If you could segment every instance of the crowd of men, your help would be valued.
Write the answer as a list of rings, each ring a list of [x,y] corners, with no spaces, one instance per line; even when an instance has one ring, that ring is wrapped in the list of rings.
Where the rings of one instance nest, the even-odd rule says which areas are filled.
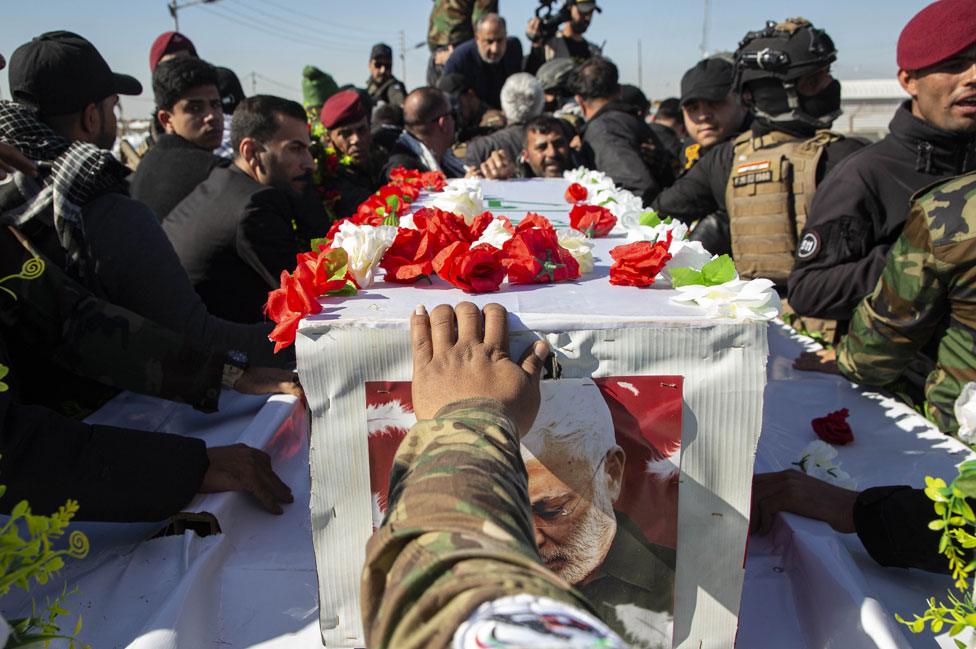
[[[938,0],[921,10],[901,31],[897,48],[898,81],[907,93],[884,138],[873,144],[829,130],[840,113],[840,84],[830,73],[839,53],[827,32],[800,17],[767,24],[745,35],[735,50],[694,62],[680,80],[681,96],[661,101],[655,113],[641,89],[621,83],[617,66],[584,36],[600,19],[596,1],[566,0],[559,14],[529,21],[527,53],[500,13],[497,0],[435,0],[430,20],[427,85],[409,91],[392,74],[392,49],[382,42],[371,47],[365,88],[342,86],[314,65],[303,70],[304,104],[270,95],[246,97],[234,72],[205,61],[187,35],[167,31],[149,49],[155,111],[144,143],[120,142],[120,160],[109,151],[117,141],[115,108],[120,96],[141,94],[139,81],[113,71],[90,42],[73,32],[47,32],[18,47],[9,58],[10,101],[0,102],[0,287],[0,474],[6,487],[0,509],[27,497],[37,510],[54,509],[69,496],[81,502],[80,518],[91,520],[161,520],[179,511],[196,492],[248,490],[272,513],[292,498],[263,452],[242,445],[208,448],[200,440],[83,424],[80,420],[125,388],[215,411],[222,387],[250,394],[301,393],[291,349],[274,355],[262,304],[298,254],[381,186],[395,167],[443,172],[448,178],[553,178],[581,165],[603,172],[663,215],[685,222],[710,253],[731,255],[741,276],[773,279],[792,324],[831,343],[827,351],[800,356],[797,368],[840,372],[861,384],[884,387],[920,405],[945,434],[956,434],[955,399],[976,373],[976,5],[969,0]],[[415,375],[441,390],[426,403],[414,393],[417,443],[402,446],[388,525],[424,519],[415,536],[394,534],[387,525],[371,541],[364,583],[364,615],[372,646],[428,646],[449,641],[462,621],[470,628],[497,623],[490,606],[520,594],[536,597],[508,603],[523,612],[549,606],[610,647],[627,635],[598,621],[570,578],[541,567],[518,447],[538,408],[538,373],[547,350],[539,349],[519,366],[490,352],[506,341],[504,310],[461,306],[414,317]],[[906,488],[846,492],[788,472],[757,478],[753,517],[762,531],[781,509],[825,519],[840,531],[855,531],[879,563],[938,569],[926,530],[919,493]],[[405,550],[412,542],[434,546],[442,524],[456,526],[441,553],[462,541],[482,549],[454,565]],[[458,504],[487,492],[499,497],[487,523],[469,510],[439,513],[437,502],[416,497],[449,492]],[[437,473],[437,465],[463,457],[487,468],[460,482]],[[392,575],[430,571],[428,593],[406,596]],[[472,437],[469,445],[439,439],[445,424]],[[506,541],[484,538],[490,523],[507,534]],[[458,349],[487,350],[487,361]]]

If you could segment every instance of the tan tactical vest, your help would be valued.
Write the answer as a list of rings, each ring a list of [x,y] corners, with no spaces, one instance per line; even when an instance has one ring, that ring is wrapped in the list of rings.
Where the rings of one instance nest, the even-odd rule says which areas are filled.
[[[739,274],[744,278],[766,277],[783,288],[793,266],[797,239],[804,226],[816,188],[816,174],[819,161],[825,146],[844,137],[827,130],[820,130],[810,139],[803,141],[777,130],[757,137],[749,130],[735,139],[733,146],[733,165],[726,189],[726,204],[730,222],[732,254]]]

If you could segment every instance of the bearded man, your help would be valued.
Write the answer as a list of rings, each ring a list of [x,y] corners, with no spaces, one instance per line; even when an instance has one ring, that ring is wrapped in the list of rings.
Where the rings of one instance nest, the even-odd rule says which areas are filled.
[[[546,566],[575,586],[592,602],[601,618],[633,647],[650,648],[671,647],[675,550],[650,543],[638,526],[614,506],[621,493],[626,457],[622,448],[616,444],[614,427],[608,406],[594,382],[584,379],[542,383],[542,398],[539,413],[529,433],[523,438],[521,451],[528,475],[528,488],[538,549]]]
[[[163,227],[197,292],[214,315],[236,322],[261,322],[264,318],[262,310],[269,291],[278,287],[281,270],[294,268],[299,246],[292,224],[300,197],[311,181],[313,162],[309,149],[310,141],[305,109],[296,102],[272,96],[258,95],[242,100],[232,118],[231,138],[236,158],[231,166],[218,168],[171,212]]]
[[[518,38],[508,36],[505,20],[497,14],[491,13],[480,17],[475,26],[475,37],[454,50],[444,67],[444,75],[455,73],[461,74],[468,79],[477,96],[490,107],[497,109],[501,108],[500,97],[501,90],[507,78],[522,69],[522,48]]]

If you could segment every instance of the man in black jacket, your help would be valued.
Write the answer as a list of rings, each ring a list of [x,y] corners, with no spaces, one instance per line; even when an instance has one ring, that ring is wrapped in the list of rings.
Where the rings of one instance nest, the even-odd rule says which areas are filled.
[[[572,75],[569,84],[586,122],[583,128],[583,155],[589,166],[610,176],[615,184],[634,193],[647,204],[674,181],[673,158],[647,124],[637,117],[632,106],[618,100],[620,90],[617,67],[607,59],[594,56],[582,64]],[[642,146],[647,144],[654,148],[650,166],[642,155]]]
[[[153,87],[157,109],[157,118],[164,131],[154,146],[142,159],[131,179],[130,190],[133,197],[149,206],[160,220],[164,220],[171,210],[206,178],[212,169],[224,161],[212,152],[220,146],[223,132],[223,111],[217,71],[213,66],[195,57],[185,57],[159,63],[153,75]]]
[[[391,169],[402,167],[424,171],[442,171],[447,178],[465,177],[466,171],[463,162],[455,156],[451,150],[455,131],[455,115],[447,94],[437,88],[423,87],[410,92],[404,103],[404,118],[405,128],[394,145],[389,158],[383,170],[383,177],[388,179]]]
[[[813,190],[839,161],[864,144],[826,131],[840,111],[840,85],[829,73],[829,66],[837,57],[831,37],[800,17],[779,23],[769,22],[763,30],[748,33],[736,53],[736,90],[755,115],[751,130],[716,146],[651,204],[658,212],[690,224],[701,219],[691,236],[715,254],[732,253],[743,277],[769,277],[785,288],[786,279],[792,267],[798,230]],[[776,200],[758,204],[763,195],[776,193]],[[775,227],[750,225],[757,218]],[[735,197],[733,204],[727,204],[727,196]]]
[[[278,287],[281,270],[293,268],[299,247],[292,224],[297,199],[310,182],[313,163],[309,150],[310,141],[305,110],[299,103],[272,96],[256,95],[239,103],[232,122],[232,144],[237,155],[231,167],[214,169],[210,176],[173,210],[163,227],[191,281],[211,313],[236,322],[258,322],[263,319],[262,310],[269,291]]]
[[[897,238],[907,217],[912,194],[935,182],[976,169],[976,23],[961,21],[958,12],[973,6],[966,2],[939,2],[924,9],[903,29],[898,46],[899,82],[912,98],[901,106],[890,123],[888,136],[839,164],[818,192],[798,247],[796,266],[789,278],[789,303],[799,314],[848,321],[859,302],[877,286],[888,250]],[[965,25],[962,35],[931,41],[927,33],[950,34],[952,24]],[[936,28],[923,32],[919,30],[933,24]]]
[[[355,214],[358,206],[377,190],[382,183],[379,174],[380,165],[379,157],[373,147],[367,108],[359,94],[354,90],[343,90],[330,97],[324,104],[320,112],[320,122],[326,130],[322,144],[316,146],[331,145],[339,158],[339,165],[333,171],[328,163],[320,163],[321,188],[326,192],[326,200],[333,200],[327,195],[334,192],[339,194],[332,204],[332,212],[338,218],[346,218]]]

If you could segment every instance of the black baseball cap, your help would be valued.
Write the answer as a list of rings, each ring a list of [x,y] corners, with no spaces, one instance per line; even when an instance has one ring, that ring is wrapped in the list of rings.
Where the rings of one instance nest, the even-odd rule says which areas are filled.
[[[682,106],[693,100],[700,99],[712,101],[723,101],[733,88],[734,76],[734,65],[724,58],[720,57],[711,57],[700,61],[683,75],[681,82],[681,96],[680,101]]]
[[[381,60],[392,61],[392,50],[390,46],[384,43],[378,43],[372,47],[370,55],[370,60]]]
[[[11,55],[9,70],[10,93],[15,101],[35,107],[43,115],[63,115],[79,112],[88,104],[100,101],[114,94],[139,95],[142,91],[142,85],[133,77],[113,72],[95,47],[83,37],[68,31],[46,32],[20,47]]]
[[[596,11],[602,14],[602,9],[598,6],[596,2],[592,0],[572,0],[569,5],[575,5],[582,13],[590,13]]]

